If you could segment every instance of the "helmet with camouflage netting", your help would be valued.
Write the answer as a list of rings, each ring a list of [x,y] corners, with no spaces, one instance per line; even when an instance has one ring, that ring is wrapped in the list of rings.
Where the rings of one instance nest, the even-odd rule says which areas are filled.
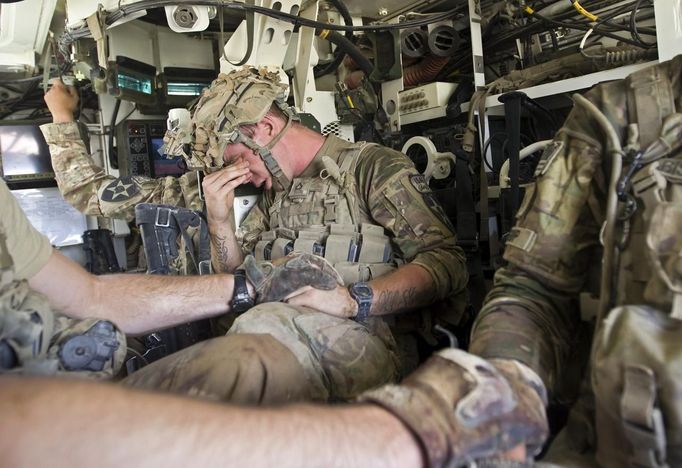
[[[248,66],[219,76],[205,89],[191,112],[191,117],[174,110],[169,113],[168,130],[164,139],[165,145],[164,149],[167,154],[182,156],[191,170],[210,170],[224,166],[223,154],[226,146],[232,143],[243,143],[261,157],[273,177],[283,188],[288,186],[289,182],[270,151],[284,134],[294,120],[298,120],[297,113],[286,103],[287,85],[280,83],[279,74]],[[240,126],[254,124],[260,121],[270,109],[274,103],[288,119],[282,131],[265,146],[259,145],[241,130]]]

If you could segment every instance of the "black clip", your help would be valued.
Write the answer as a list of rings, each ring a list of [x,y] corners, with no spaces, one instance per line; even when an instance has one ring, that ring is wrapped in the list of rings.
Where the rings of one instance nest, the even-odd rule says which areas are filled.
[[[624,160],[629,163],[626,173],[622,175],[616,186],[616,191],[618,198],[618,200],[624,204],[623,209],[617,218],[622,221],[629,219],[637,210],[637,204],[634,196],[630,193],[631,185],[631,180],[633,176],[642,166],[641,161],[643,154],[641,151],[630,150],[624,157]]]

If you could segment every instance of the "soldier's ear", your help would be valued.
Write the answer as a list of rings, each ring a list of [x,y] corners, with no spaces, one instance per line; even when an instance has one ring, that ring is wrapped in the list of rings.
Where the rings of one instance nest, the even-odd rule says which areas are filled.
[[[258,123],[262,125],[262,129],[265,135],[271,139],[278,133],[273,120],[268,114]]]

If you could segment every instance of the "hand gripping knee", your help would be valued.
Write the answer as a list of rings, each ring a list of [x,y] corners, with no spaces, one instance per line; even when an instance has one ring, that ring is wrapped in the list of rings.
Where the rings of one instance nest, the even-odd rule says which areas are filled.
[[[362,394],[359,400],[380,405],[398,417],[412,432],[420,444],[429,467],[452,467],[466,464],[474,460],[498,456],[522,443],[526,445],[528,455],[537,454],[549,433],[545,412],[546,394],[542,381],[531,369],[513,360],[495,359],[489,361],[457,349],[447,349],[437,353],[399,385],[389,385]]]
[[[251,255],[247,256],[244,262],[239,268],[245,270],[246,276],[256,291],[256,303],[273,302],[280,301],[295,291],[305,286],[310,286],[317,289],[330,290],[344,284],[339,274],[324,258],[315,255],[304,253],[292,253],[287,256],[273,261],[263,261],[259,262]]]

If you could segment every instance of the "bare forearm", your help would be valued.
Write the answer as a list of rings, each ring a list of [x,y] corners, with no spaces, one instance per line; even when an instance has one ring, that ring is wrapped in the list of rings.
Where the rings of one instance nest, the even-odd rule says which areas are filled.
[[[118,324],[126,333],[139,334],[221,314],[229,311],[229,303],[233,295],[233,276],[225,274],[205,276],[196,276],[128,275],[122,274],[97,277],[95,288],[95,300],[86,315],[108,318]]]
[[[78,265],[54,250],[48,262],[29,282],[31,287],[46,296],[54,310],[75,318],[95,317],[112,321],[126,333],[139,334],[227,312],[233,293],[233,276],[227,275],[196,276],[190,277],[128,274],[96,276],[90,275]]]
[[[378,407],[368,406],[325,407],[295,406],[278,409],[243,409],[170,396],[139,392],[110,385],[58,380],[0,377],[0,464],[8,466],[41,466],[48,462],[52,466],[85,466],[89,464],[100,466],[152,465],[183,466],[219,466],[230,465],[256,467],[339,467],[343,466],[406,467],[421,467],[421,452],[408,430],[394,417]]]
[[[394,272],[371,281],[370,284],[374,292],[373,302],[371,308],[371,315],[380,315],[405,311],[427,305],[433,301],[435,295],[433,279],[425,269],[417,265],[408,264],[401,267]]]
[[[243,257],[241,249],[236,239],[231,223],[218,223],[209,221],[211,241],[211,252],[212,264],[215,271],[221,273],[232,273],[243,261]]]

